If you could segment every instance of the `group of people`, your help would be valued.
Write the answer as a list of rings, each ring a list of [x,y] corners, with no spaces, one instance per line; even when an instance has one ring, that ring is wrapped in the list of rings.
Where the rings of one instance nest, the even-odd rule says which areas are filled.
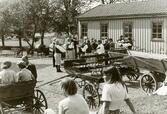
[[[27,56],[23,56],[22,59],[22,61],[21,61],[17,64],[20,70],[20,71],[16,73],[15,71],[11,69],[12,63],[11,61],[6,61],[2,62],[1,67],[2,71],[1,69],[0,76],[0,83],[3,84],[10,84],[20,82],[34,80],[38,79],[37,78],[37,73],[35,65],[30,63]]]
[[[132,38],[124,37],[122,34],[119,39],[117,41],[119,46],[122,47],[129,49],[132,49],[133,43]]]
[[[128,95],[127,88],[123,81],[122,82],[122,78],[120,75],[119,70],[115,67],[111,67],[104,70],[104,74],[103,78],[105,82],[103,88],[101,101],[103,102],[101,107],[97,112],[96,114],[120,114],[121,110],[120,111],[122,103],[124,100],[128,106],[133,113],[134,114],[136,114],[136,112],[132,103]],[[65,98],[59,102],[58,109],[58,114],[89,114],[89,109],[88,105],[85,100],[81,95],[77,93],[77,85],[74,80],[70,78],[65,78],[67,79],[62,80],[61,85],[61,89],[62,89],[65,96]],[[45,112],[45,114],[55,114],[52,109],[47,109]]]
[[[92,38],[91,41],[87,38],[84,38],[84,42],[83,43],[79,48],[79,55],[88,55],[92,53],[102,54],[104,53],[108,53],[106,52],[114,50],[115,46],[114,41],[113,43],[113,39],[107,39],[107,38],[103,40],[99,40],[97,41],[96,39]]]
[[[63,44],[61,44],[59,40],[53,40],[53,41],[49,47],[50,47],[50,51],[52,52],[53,62],[53,67],[56,67],[58,73],[63,71],[60,69],[62,59],[70,60],[71,59],[76,59],[83,55],[88,55],[93,53],[100,54],[109,53],[107,52],[111,51],[115,49],[115,44],[117,44],[121,47],[124,47],[128,49],[131,49],[133,44],[131,38],[126,38],[122,36],[121,34],[120,39],[117,40],[117,43],[113,42],[113,39],[111,38],[106,38],[102,40],[101,39],[99,40],[93,39],[95,38],[90,39],[86,37],[83,38],[83,43],[81,44],[78,42],[77,37],[67,37],[65,43]]]

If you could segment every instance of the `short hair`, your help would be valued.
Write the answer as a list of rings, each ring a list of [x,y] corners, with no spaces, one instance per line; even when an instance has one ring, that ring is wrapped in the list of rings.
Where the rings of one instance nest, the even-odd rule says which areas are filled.
[[[28,60],[28,56],[26,56],[28,55],[24,56],[23,55],[22,60]]]
[[[62,80],[61,85],[61,89],[62,89],[69,95],[75,95],[77,92],[77,86],[74,80],[69,78],[65,78],[67,79]]]
[[[1,68],[3,69],[7,69],[11,67],[12,66],[12,62],[10,61],[4,61],[3,63],[2,61]]]
[[[24,62],[20,62],[17,64],[19,68],[24,69],[22,68],[26,68],[26,64]]]
[[[103,71],[104,73],[105,74],[107,75],[105,76],[110,76],[111,81],[110,79],[111,84],[112,83],[114,83],[118,82],[123,83],[121,74],[120,74],[119,70],[115,67],[110,67]]]

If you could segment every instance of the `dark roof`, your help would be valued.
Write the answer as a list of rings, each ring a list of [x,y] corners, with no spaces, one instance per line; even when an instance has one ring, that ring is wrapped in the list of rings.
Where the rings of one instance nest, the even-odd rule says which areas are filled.
[[[151,0],[147,1],[139,2],[123,3],[110,4],[104,5],[100,5],[84,13],[77,17],[80,19],[92,18],[105,17],[110,17],[133,16],[138,16],[155,15],[153,14],[162,15],[167,15],[167,0]]]

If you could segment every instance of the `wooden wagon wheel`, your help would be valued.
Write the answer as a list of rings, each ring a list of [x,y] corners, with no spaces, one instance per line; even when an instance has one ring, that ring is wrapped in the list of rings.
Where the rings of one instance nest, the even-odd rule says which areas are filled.
[[[83,96],[87,102],[89,106],[89,107],[93,109],[93,108],[97,108],[100,104],[100,98],[99,94],[97,90],[93,84],[88,84],[88,83],[84,86],[83,91]]]
[[[36,114],[43,114],[45,109],[49,108],[48,107],[47,101],[42,91],[38,90],[36,90],[34,91],[33,104],[33,113]]]
[[[142,76],[140,82],[140,87],[147,93],[151,93],[157,90],[157,82],[155,76],[151,74],[146,74]]]

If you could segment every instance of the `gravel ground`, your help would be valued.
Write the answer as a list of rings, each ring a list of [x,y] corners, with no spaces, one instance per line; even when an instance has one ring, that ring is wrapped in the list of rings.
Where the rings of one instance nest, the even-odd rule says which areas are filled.
[[[167,100],[167,96],[149,96],[144,93],[139,86],[139,82],[137,81],[133,83],[127,83],[129,90],[129,96],[131,99],[138,114],[167,114],[167,103],[166,105]],[[30,61],[35,64],[36,64],[38,73],[38,82],[37,86],[52,80],[66,75],[66,73],[65,72],[61,73],[57,73],[55,68],[52,67],[52,59],[50,58],[33,57]],[[56,84],[52,85],[47,84],[47,85],[41,87],[38,89],[42,90],[46,97],[47,98],[48,106],[56,111],[57,111],[58,102],[64,98],[64,97],[60,89],[59,83],[57,82]],[[1,62],[5,60],[10,60],[15,63],[16,63],[21,60],[19,59],[21,58],[4,57],[0,57],[0,60]],[[122,104],[122,108],[121,109],[123,112],[123,114],[131,114],[131,113],[129,109],[126,104]],[[18,70],[18,68],[16,66],[16,65],[11,66],[16,70]]]

